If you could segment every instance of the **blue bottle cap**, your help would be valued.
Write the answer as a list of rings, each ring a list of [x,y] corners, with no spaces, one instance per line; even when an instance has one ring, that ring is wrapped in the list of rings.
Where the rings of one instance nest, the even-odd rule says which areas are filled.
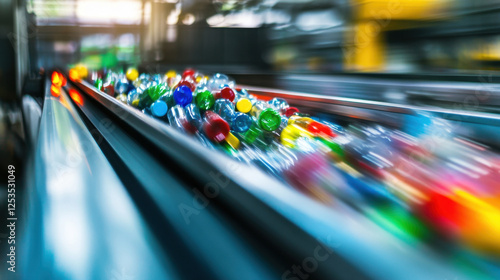
[[[156,117],[164,117],[168,110],[168,106],[167,105],[164,101],[160,100],[158,100],[155,102],[150,106],[151,114]]]
[[[173,93],[174,100],[176,104],[183,106],[187,106],[186,105],[191,103],[193,98],[191,89],[189,87],[185,86],[181,86],[177,88],[176,88],[174,92]]]

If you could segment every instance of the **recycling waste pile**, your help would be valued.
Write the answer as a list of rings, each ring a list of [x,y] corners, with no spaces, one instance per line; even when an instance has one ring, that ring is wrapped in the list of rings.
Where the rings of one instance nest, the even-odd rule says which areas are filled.
[[[234,80],[221,73],[206,75],[190,68],[180,73],[171,70],[164,74],[140,74],[134,67],[123,71],[98,70],[92,71],[79,66],[70,70],[70,78],[86,80],[98,89],[124,103],[199,140],[205,147],[222,152],[239,161],[257,166],[298,191],[327,206],[335,207],[337,201],[341,201],[399,239],[416,244],[426,244],[434,250],[450,250],[482,264],[479,269],[498,271],[500,248],[500,156],[495,150],[455,134],[452,127],[447,121],[428,114],[421,114],[407,121],[404,129],[398,130],[375,124],[357,122],[341,125],[332,119],[302,113],[299,108],[289,106],[286,100],[253,94],[237,85]]]

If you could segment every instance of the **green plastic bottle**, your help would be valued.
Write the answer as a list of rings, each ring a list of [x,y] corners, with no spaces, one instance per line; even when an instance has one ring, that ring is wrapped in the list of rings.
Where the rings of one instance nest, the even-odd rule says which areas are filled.
[[[148,88],[139,95],[139,106],[140,108],[144,108],[148,107],[162,96],[168,91],[168,86],[164,84],[157,84],[159,85],[155,85]]]

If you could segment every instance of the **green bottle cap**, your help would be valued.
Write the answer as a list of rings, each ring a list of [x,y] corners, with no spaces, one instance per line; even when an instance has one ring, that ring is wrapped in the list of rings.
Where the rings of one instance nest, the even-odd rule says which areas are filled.
[[[271,108],[267,108],[262,111],[259,116],[258,121],[259,124],[261,128],[267,131],[273,131],[279,128],[279,127],[281,123],[281,117],[279,113],[273,109]]]
[[[201,91],[197,92],[195,99],[196,105],[202,110],[210,110],[213,106],[215,102],[215,99],[213,95],[210,91],[206,90],[205,91]]]

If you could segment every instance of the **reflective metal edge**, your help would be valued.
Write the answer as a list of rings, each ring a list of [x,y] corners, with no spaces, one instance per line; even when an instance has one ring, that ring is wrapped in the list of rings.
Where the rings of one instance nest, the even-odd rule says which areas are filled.
[[[361,108],[398,113],[414,115],[420,112],[429,113],[445,119],[460,119],[482,124],[495,125],[500,125],[500,116],[495,114],[457,110],[407,105],[358,99],[307,93],[275,89],[244,85],[239,85],[239,86],[248,90],[253,93],[263,95],[303,101],[308,101],[339,105],[351,107]]]
[[[160,252],[156,251],[157,241],[144,224],[128,193],[77,113],[68,95],[61,89],[58,96],[53,96],[50,89],[51,83],[47,81],[44,103],[33,162],[34,166],[33,177],[29,179],[32,184],[27,186],[27,206],[21,244],[22,251],[19,255],[19,273],[23,279],[106,279],[116,275],[123,277],[130,275],[140,275],[144,279],[175,279],[171,262]]]

